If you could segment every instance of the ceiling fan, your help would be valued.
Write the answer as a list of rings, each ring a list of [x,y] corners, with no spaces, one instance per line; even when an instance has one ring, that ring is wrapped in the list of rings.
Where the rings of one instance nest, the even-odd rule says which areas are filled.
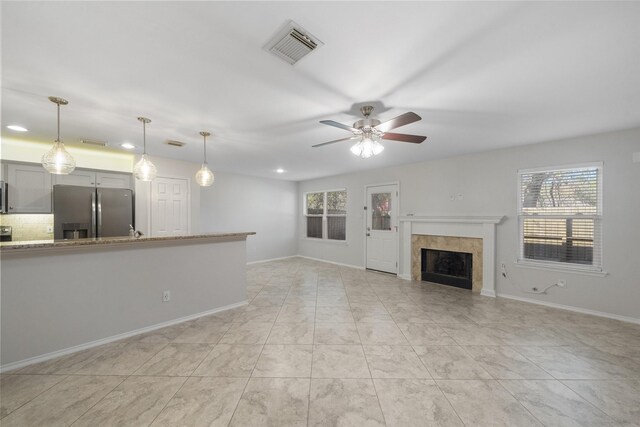
[[[408,112],[394,118],[383,123],[380,120],[369,118],[374,109],[374,107],[366,105],[359,108],[364,118],[357,121],[351,126],[345,125],[332,120],[322,120],[320,123],[346,130],[352,132],[353,136],[330,141],[312,146],[319,147],[339,142],[360,139],[351,149],[352,153],[363,158],[367,158],[378,154],[384,150],[384,146],[379,141],[380,139],[420,144],[425,140],[426,136],[395,133],[389,132],[390,130],[421,120],[421,117],[412,112]]]

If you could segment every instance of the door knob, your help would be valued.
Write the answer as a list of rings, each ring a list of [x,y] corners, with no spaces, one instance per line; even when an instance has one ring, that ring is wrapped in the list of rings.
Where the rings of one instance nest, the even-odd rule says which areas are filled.
[[[370,235],[370,233],[366,233],[366,236],[369,237]]]

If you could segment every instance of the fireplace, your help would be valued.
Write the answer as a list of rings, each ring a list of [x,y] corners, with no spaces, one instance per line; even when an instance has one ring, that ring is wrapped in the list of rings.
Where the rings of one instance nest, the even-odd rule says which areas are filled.
[[[421,248],[421,280],[472,290],[472,263],[473,257],[471,253],[459,252]]]

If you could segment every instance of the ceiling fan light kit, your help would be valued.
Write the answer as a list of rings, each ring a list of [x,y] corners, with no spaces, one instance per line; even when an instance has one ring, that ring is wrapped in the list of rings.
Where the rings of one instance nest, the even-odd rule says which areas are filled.
[[[151,161],[148,157],[146,151],[146,124],[151,122],[151,120],[147,118],[143,117],[137,117],[138,120],[143,123],[143,153],[140,159],[134,167],[133,171],[136,178],[142,181],[152,181],[156,177],[157,173],[157,168]]]
[[[357,120],[352,127],[332,120],[322,120],[320,123],[346,130],[352,132],[353,136],[314,145],[314,148],[332,144],[338,142],[356,139],[361,139],[356,144],[351,147],[351,152],[356,155],[362,158],[368,158],[381,153],[385,148],[379,141],[382,139],[419,144],[425,140],[427,136],[423,136],[404,134],[390,133],[387,131],[421,120],[421,117],[412,112],[405,113],[390,120],[383,123],[380,120],[369,118],[374,109],[374,107],[366,105],[359,108],[365,119]]]
[[[52,148],[42,156],[41,162],[45,170],[53,174],[64,175],[71,173],[75,168],[76,164],[74,158],[67,152],[61,139],[60,138],[60,106],[69,104],[67,100],[57,97],[52,97],[47,98],[53,103],[57,104],[57,137]]]
[[[378,142],[378,138],[374,138],[367,136],[363,136],[361,140],[351,147],[350,151],[355,155],[365,159],[379,154],[384,150],[384,146]]]

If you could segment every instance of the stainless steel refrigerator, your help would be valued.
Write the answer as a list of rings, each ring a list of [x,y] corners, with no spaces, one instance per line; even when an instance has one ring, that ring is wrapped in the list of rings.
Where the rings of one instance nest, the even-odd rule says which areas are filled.
[[[98,237],[128,236],[129,232],[129,224],[134,225],[133,193],[130,189],[98,188],[63,185],[53,185],[54,239],[72,239]]]

